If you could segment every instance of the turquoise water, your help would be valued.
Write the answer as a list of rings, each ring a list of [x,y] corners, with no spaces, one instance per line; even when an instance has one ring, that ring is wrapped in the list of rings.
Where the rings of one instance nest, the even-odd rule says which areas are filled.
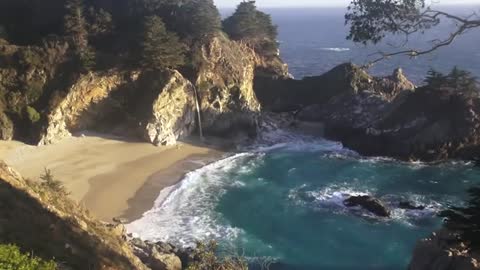
[[[479,181],[480,170],[472,165],[452,162],[434,166],[419,164],[396,162],[392,160],[376,158],[363,158],[333,142],[311,139],[278,144],[273,147],[257,149],[238,154],[188,174],[183,181],[176,186],[162,192],[153,209],[145,214],[143,218],[129,225],[127,229],[145,239],[171,241],[184,246],[192,245],[196,239],[218,239],[226,248],[240,250],[250,257],[272,257],[277,262],[270,269],[406,269],[415,244],[418,239],[427,236],[441,225],[441,220],[434,214],[448,205],[462,203],[466,195],[465,190]],[[377,218],[362,209],[346,209],[342,203],[347,196],[367,194],[380,198],[393,210],[392,217],[387,219]],[[405,211],[396,208],[398,202],[405,200],[428,207],[422,211]]]

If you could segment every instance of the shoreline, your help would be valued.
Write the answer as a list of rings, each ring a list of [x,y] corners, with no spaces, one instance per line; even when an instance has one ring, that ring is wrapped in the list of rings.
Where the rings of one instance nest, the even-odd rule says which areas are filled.
[[[142,187],[137,192],[134,196],[127,201],[128,207],[119,218],[130,223],[142,217],[144,213],[152,209],[163,190],[172,188],[178,184],[184,179],[185,175],[223,158],[227,153],[213,150],[205,154],[195,154],[177,162],[165,169],[158,171],[149,177]]]
[[[108,222],[117,217],[131,221],[140,218],[144,213],[152,208],[157,198],[162,190],[177,183],[189,172],[222,158],[230,147],[220,140],[210,137],[206,143],[195,138],[183,141],[174,146],[154,146],[148,143],[102,134],[89,133],[85,135],[69,137],[56,144],[44,146],[32,146],[16,141],[0,141],[0,158],[28,179],[37,181],[46,168],[50,170],[55,178],[62,182],[70,193],[70,197],[90,211],[96,218]]]

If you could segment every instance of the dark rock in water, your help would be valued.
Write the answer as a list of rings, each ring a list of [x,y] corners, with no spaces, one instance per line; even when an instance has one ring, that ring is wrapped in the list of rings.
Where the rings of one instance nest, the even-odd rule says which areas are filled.
[[[411,210],[424,210],[426,207],[422,205],[418,206],[414,205],[411,203],[407,201],[403,201],[399,203],[398,206],[400,209]]]
[[[374,198],[370,196],[351,196],[343,202],[345,206],[350,207],[360,206],[361,207],[376,215],[377,216],[384,217],[388,217],[390,216],[390,212],[386,206],[378,199]]]

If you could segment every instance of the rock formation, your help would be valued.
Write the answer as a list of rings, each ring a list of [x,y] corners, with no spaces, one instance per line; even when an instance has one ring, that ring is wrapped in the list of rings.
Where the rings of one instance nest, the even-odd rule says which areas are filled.
[[[65,97],[58,95],[52,99],[50,112],[47,117],[47,123],[44,131],[39,140],[39,144],[49,144],[54,143],[66,137],[71,136],[71,132],[80,131],[94,126],[101,116],[108,108],[115,106],[110,98],[110,92],[115,90],[124,83],[122,76],[115,72],[107,74],[98,74],[90,73],[79,78],[66,93]]]
[[[417,88],[405,77],[399,68],[389,77],[374,77],[352,64],[345,64],[337,67],[323,75],[300,80],[284,79],[257,79],[255,90],[263,106],[271,111],[280,112],[293,111],[299,121],[317,122],[323,124],[322,128],[326,137],[340,141],[347,147],[369,156],[388,156],[406,160],[415,160],[434,161],[452,158],[465,159],[477,159],[480,146],[479,130],[480,126],[480,98],[449,89],[432,89],[427,86]]]
[[[207,45],[203,46],[201,54],[202,59],[200,68],[195,83],[199,93],[200,103],[202,114],[203,126],[206,132],[215,135],[227,136],[240,131],[255,135],[257,122],[261,107],[256,97],[253,87],[253,80],[255,75],[256,65],[255,53],[245,45],[232,41],[220,36],[212,39]]]
[[[370,196],[352,196],[344,200],[343,204],[348,207],[354,207],[359,206],[368,211],[380,217],[389,217],[390,215],[390,210],[378,199],[374,198]]]
[[[410,202],[406,201],[401,201],[403,202],[399,202],[398,207],[398,208],[408,210],[425,210],[426,207],[422,205],[415,205]]]
[[[189,136],[195,128],[196,111],[194,86],[178,72],[174,70],[165,85],[161,88],[157,97],[153,102],[151,117],[148,118],[145,128],[145,136],[148,141],[156,145],[171,145],[176,143],[177,139]]]
[[[457,238],[454,233],[447,230],[441,230],[435,233],[434,233],[428,238],[420,240],[416,246],[412,259],[408,268],[410,270],[475,270],[480,269],[480,254],[471,252],[463,243],[457,241]]]

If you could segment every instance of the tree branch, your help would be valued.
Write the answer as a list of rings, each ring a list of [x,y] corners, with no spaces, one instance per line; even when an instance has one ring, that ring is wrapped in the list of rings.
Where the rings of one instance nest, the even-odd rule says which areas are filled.
[[[428,8],[420,14],[415,24],[409,25],[407,20],[404,20],[396,25],[397,30],[405,34],[407,41],[409,35],[417,32],[423,28],[419,27],[424,24],[429,23],[436,25],[440,24],[440,18],[444,17],[451,20],[456,21],[458,28],[447,37],[449,38],[432,40],[431,43],[434,45],[429,48],[422,50],[410,49],[387,53],[381,51],[371,55],[379,55],[381,56],[369,62],[363,67],[368,68],[381,61],[394,56],[402,55],[406,55],[412,58],[430,53],[440,48],[450,45],[462,34],[471,29],[480,27],[480,19],[471,20],[472,17],[479,17],[475,12],[464,18],[441,11],[430,9],[432,8]],[[393,21],[391,17],[388,20]],[[407,28],[403,25],[409,26]]]

